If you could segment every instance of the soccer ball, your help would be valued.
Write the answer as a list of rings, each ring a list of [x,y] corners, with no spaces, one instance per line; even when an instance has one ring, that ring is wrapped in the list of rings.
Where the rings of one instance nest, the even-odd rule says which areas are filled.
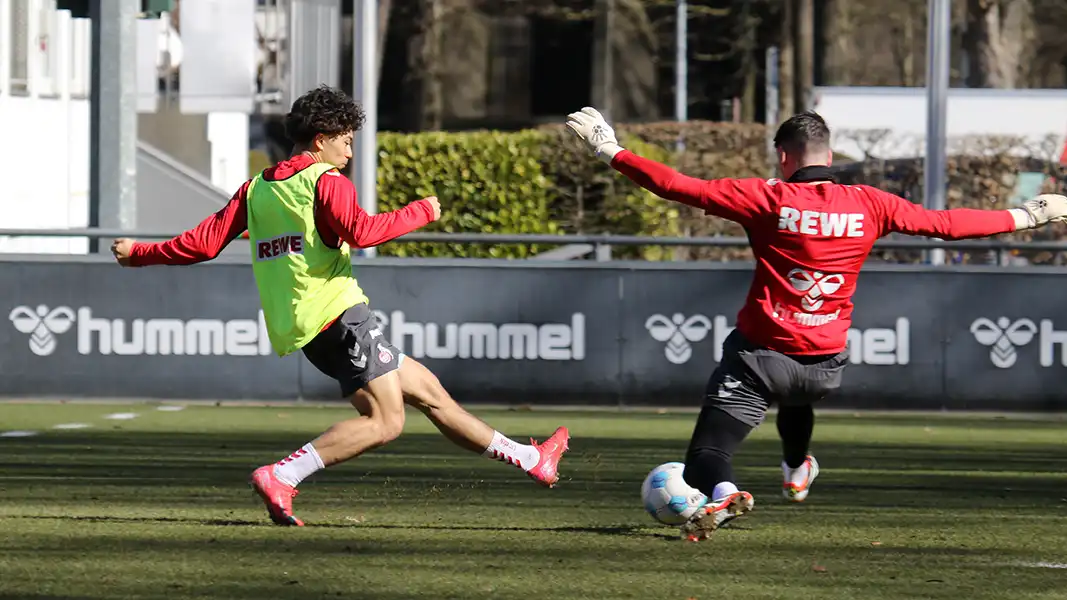
[[[655,520],[666,525],[682,525],[707,502],[706,496],[698,490],[688,485],[683,478],[684,464],[679,462],[669,462],[656,467],[648,474],[642,485],[642,498],[645,509]]]

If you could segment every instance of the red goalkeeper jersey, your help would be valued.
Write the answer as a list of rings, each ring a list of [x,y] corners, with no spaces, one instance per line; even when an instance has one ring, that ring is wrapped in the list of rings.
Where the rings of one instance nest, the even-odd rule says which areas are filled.
[[[707,214],[729,219],[745,227],[756,262],[754,277],[745,303],[738,316],[736,327],[751,343],[789,355],[820,355],[841,352],[846,346],[853,308],[852,298],[861,268],[877,239],[892,232],[933,237],[949,240],[983,237],[1014,231],[1014,220],[1007,210],[956,209],[932,211],[880,190],[862,185],[843,185],[827,181],[791,183],[773,179],[733,179],[703,180],[685,176],[668,167],[624,150],[615,157],[611,165],[636,183],[659,196],[701,209]]]

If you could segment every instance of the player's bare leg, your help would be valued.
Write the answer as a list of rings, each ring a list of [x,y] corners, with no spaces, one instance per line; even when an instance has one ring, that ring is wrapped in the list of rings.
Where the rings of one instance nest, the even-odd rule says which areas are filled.
[[[451,397],[434,374],[422,364],[409,357],[405,357],[398,371],[405,401],[419,410],[453,443],[472,452],[519,467],[542,486],[553,487],[558,480],[558,463],[568,448],[569,432],[565,427],[560,427],[543,443],[522,444],[512,440],[467,411]]]
[[[330,466],[350,459],[366,451],[383,445],[395,439],[402,433],[405,420],[402,389],[400,379],[396,370],[368,382],[367,388],[370,393],[366,405],[366,412],[361,411],[361,417],[337,423],[312,442],[325,466]]]
[[[292,514],[292,500],[297,494],[296,486],[304,479],[318,470],[353,458],[369,450],[386,444],[399,436],[403,429],[405,417],[403,396],[398,371],[392,371],[367,383],[368,394],[359,397],[358,406],[362,416],[337,423],[317,438],[277,463],[261,467],[253,473],[252,484],[266,504],[272,520],[277,524],[302,526],[303,522]],[[358,403],[353,397],[353,405]]]

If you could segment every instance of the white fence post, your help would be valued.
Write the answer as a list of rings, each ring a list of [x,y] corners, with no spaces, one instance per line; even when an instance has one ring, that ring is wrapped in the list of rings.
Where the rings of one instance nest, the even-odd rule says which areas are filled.
[[[11,94],[11,73],[12,51],[11,47],[12,33],[12,6],[10,0],[0,0],[0,97]]]
[[[27,15],[26,21],[27,25],[27,33],[25,41],[26,69],[26,87],[27,95],[32,98],[38,98],[40,92],[39,88],[40,66],[40,28],[41,6],[40,0],[28,0]]]

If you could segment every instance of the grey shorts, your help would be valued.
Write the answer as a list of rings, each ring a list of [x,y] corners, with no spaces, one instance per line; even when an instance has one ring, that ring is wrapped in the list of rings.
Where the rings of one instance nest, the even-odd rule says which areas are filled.
[[[379,323],[367,304],[359,304],[347,310],[334,323],[324,330],[302,349],[305,356],[318,370],[339,382],[342,396],[347,398],[375,379],[398,369],[404,358],[403,354],[389,342],[381,330]]]
[[[706,390],[705,404],[722,410],[737,419],[753,427],[761,424],[770,405],[788,406],[813,404],[840,387],[844,370],[848,363],[849,353],[847,349],[835,355],[813,356],[793,356],[754,346],[735,329],[723,343],[723,359],[709,379]]]

